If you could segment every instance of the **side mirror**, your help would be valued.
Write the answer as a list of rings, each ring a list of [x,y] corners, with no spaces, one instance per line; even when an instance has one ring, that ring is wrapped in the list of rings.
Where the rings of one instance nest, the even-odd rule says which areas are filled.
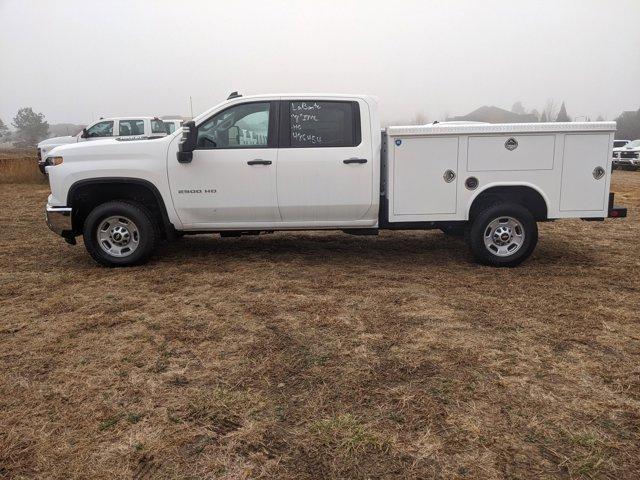
[[[193,151],[195,150],[197,143],[197,129],[194,121],[189,121],[184,123],[182,128],[183,134],[182,139],[178,147],[177,158],[179,163],[191,163],[193,156]]]
[[[89,137],[88,136],[87,129],[85,128],[83,128],[80,137],[84,139]]]
[[[240,128],[235,125],[230,127],[227,131],[228,137],[228,145],[231,146],[238,146],[240,143]]]

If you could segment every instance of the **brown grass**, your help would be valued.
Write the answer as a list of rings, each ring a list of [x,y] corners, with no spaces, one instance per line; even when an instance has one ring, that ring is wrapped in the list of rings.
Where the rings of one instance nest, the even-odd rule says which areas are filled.
[[[21,183],[27,183],[46,184],[46,178],[39,170],[37,166],[37,159],[35,149],[25,149],[23,150],[0,150],[0,184]]]
[[[541,239],[535,255],[519,269],[495,269],[474,265],[462,242],[435,232],[386,232],[377,237],[353,237],[337,233],[288,233],[224,240],[207,236],[190,237],[161,248],[161,255],[147,266],[119,271],[96,267],[81,246],[69,247],[47,230],[41,214],[47,186],[3,185],[0,189],[0,439],[0,478],[222,478],[308,479],[313,478],[582,478],[635,479],[640,477],[640,227],[640,172],[615,172],[614,188],[631,211],[629,219],[601,222],[563,221],[541,225]]]

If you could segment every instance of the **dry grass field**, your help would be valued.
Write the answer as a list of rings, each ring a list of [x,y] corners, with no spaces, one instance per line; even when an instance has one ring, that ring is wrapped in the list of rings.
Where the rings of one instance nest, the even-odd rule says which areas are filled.
[[[33,149],[29,150],[4,150],[0,149],[0,185],[11,183],[46,183],[45,177],[39,171],[37,165],[37,160],[33,153]]]
[[[532,258],[516,270],[475,266],[463,242],[437,232],[386,232],[377,237],[353,237],[338,233],[293,233],[226,239],[204,236],[188,237],[162,247],[160,255],[144,268],[108,269],[97,267],[81,246],[68,246],[45,227],[42,209],[49,189],[45,183],[13,183],[6,171],[0,171],[0,426],[0,477],[20,479],[118,478],[179,479],[444,478],[475,479],[640,479],[640,172],[615,172],[613,184],[619,202],[630,207],[630,218],[603,222],[566,221],[541,224],[541,240]]]

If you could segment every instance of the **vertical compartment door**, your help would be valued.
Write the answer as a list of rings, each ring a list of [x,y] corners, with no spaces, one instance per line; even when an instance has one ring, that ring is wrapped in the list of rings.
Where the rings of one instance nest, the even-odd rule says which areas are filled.
[[[458,137],[420,137],[402,139],[400,145],[394,145],[394,211],[395,215],[455,214],[456,212]]]
[[[605,206],[605,192],[608,176],[606,171],[608,163],[609,147],[609,134],[601,134],[567,134],[565,138],[560,207],[560,211],[590,211],[603,210]],[[594,178],[594,170],[598,167],[605,169],[605,174],[599,179]]]

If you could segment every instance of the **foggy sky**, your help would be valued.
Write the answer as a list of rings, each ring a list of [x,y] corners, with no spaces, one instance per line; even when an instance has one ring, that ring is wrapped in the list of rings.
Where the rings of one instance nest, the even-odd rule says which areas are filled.
[[[526,108],[542,110],[548,98],[566,102],[569,115],[612,118],[622,111],[640,108],[640,0],[471,0],[375,1],[323,0],[273,1],[57,0],[0,0],[0,117],[8,126],[19,107],[31,106],[51,123],[87,123],[102,116],[189,114],[189,95],[193,97],[194,115],[222,101],[234,89],[244,94],[295,92],[367,93],[380,97],[382,121],[409,120],[420,112],[430,120],[466,113],[486,103],[508,108],[520,99]]]

